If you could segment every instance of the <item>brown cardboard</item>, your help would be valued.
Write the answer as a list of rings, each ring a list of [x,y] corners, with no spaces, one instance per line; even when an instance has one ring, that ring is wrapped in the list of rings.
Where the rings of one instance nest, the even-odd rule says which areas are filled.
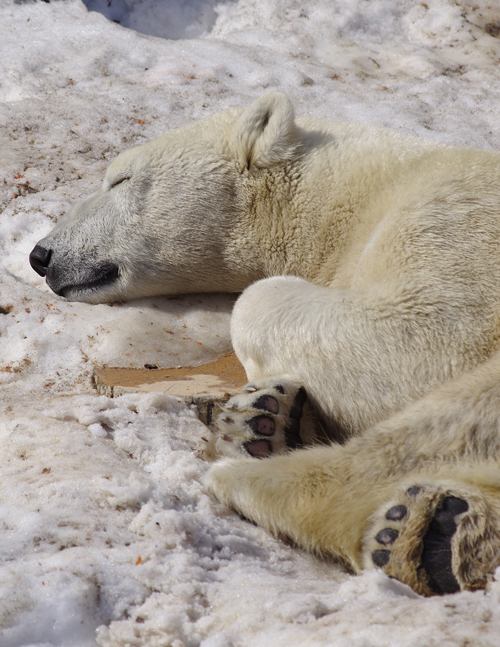
[[[94,368],[93,381],[99,393],[110,397],[114,397],[133,392],[161,392],[184,399],[187,404],[194,404],[200,419],[206,424],[210,424],[224,402],[232,395],[240,391],[246,380],[245,372],[234,353],[222,356],[218,360],[196,367],[172,368],[152,368],[136,369],[113,367]]]

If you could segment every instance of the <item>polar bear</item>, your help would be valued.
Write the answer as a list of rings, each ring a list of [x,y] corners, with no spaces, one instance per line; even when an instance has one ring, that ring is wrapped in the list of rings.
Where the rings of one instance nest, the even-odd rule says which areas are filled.
[[[427,142],[380,129],[296,117],[286,95],[271,92],[244,109],[224,111],[124,153],[110,165],[100,190],[79,204],[31,253],[32,266],[56,293],[68,299],[93,303],[191,291],[243,291],[233,311],[231,330],[234,347],[250,383],[229,402],[217,422],[214,445],[223,458],[211,467],[205,485],[215,497],[251,520],[307,549],[335,556],[355,571],[378,567],[425,596],[486,587],[500,559],[500,154]]]

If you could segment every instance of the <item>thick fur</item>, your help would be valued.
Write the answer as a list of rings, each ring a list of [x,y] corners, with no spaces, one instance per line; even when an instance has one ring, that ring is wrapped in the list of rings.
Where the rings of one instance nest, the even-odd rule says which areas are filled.
[[[268,444],[271,457],[260,461],[248,456],[248,421],[255,413],[250,395],[234,401],[221,421],[217,447],[231,458],[220,461],[210,472],[206,485],[215,496],[274,533],[284,534],[308,549],[337,555],[355,570],[373,566],[374,542],[392,505],[404,505],[406,518],[390,526],[397,536],[383,569],[425,595],[436,591],[421,564],[429,526],[448,495],[466,502],[468,510],[457,515],[450,545],[453,576],[463,590],[485,587],[500,558],[500,153],[448,147],[378,129],[296,118],[286,96],[275,93],[260,98],[246,109],[225,111],[120,155],[109,167],[102,189],[80,204],[39,246],[47,263],[47,282],[60,295],[92,303],[190,291],[243,291],[232,317],[232,342],[251,382],[246,395],[258,390],[280,410],[271,413],[277,441]],[[300,423],[310,441],[312,426],[340,444],[286,452],[285,433],[299,386],[309,397]],[[419,491],[412,500],[406,492]]]

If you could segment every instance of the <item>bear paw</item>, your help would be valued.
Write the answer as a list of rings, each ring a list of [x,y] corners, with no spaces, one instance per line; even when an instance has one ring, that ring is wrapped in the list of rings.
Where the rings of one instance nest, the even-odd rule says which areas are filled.
[[[377,512],[365,537],[363,548],[365,568],[380,567],[389,575],[411,586],[418,594],[429,595],[454,593],[464,589],[473,590],[485,587],[499,561],[500,531],[499,523],[480,494],[425,485],[415,485],[401,492],[400,496]]]
[[[231,398],[226,404],[223,411],[217,418],[215,425],[215,452],[220,455],[264,458],[298,448],[312,441],[314,433],[313,429],[312,414],[305,389],[289,378],[278,378],[264,378],[251,382],[244,387],[243,392]]]

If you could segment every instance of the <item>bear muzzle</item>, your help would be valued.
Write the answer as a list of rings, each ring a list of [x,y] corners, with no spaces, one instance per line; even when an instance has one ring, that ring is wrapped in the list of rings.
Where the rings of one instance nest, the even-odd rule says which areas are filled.
[[[84,293],[94,293],[103,288],[111,285],[119,279],[120,273],[118,265],[109,260],[97,262],[93,259],[80,259],[72,263],[66,254],[61,258],[51,249],[37,243],[30,254],[29,259],[32,269],[46,279],[47,284],[55,294],[72,300],[87,300]]]

